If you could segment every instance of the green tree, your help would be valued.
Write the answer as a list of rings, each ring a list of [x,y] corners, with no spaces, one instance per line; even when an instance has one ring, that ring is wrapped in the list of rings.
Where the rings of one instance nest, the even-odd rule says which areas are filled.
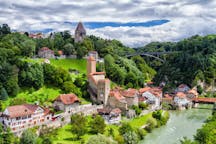
[[[37,135],[32,131],[32,130],[28,129],[24,131],[23,132],[20,139],[20,144],[36,144]]]
[[[80,59],[84,57],[88,52],[88,49],[84,46],[79,46],[77,49],[77,57]]]
[[[104,119],[99,115],[97,115],[91,122],[90,124],[91,130],[92,133],[95,134],[101,133],[102,135],[105,131],[106,125]]]
[[[153,118],[149,118],[147,121],[147,125],[145,129],[149,132],[151,132],[157,125],[157,121]]]
[[[0,99],[0,111],[4,110],[3,109],[3,103]]]
[[[126,144],[137,144],[139,140],[139,138],[135,131],[129,131],[124,134],[123,135],[125,143]]]
[[[64,92],[64,93],[68,93],[72,92],[76,94],[77,96],[81,97],[82,95],[82,93],[78,87],[75,86],[77,85],[74,85],[72,81],[67,81],[63,83],[63,88],[62,88]]]
[[[63,51],[65,55],[69,55],[77,53],[76,52],[75,47],[70,43],[68,43],[63,46]]]
[[[87,142],[87,144],[116,144],[118,143],[111,138],[112,137],[107,137],[103,135],[99,134],[97,135],[95,135],[89,138]]]
[[[20,49],[21,49],[21,54],[24,56],[31,57],[35,54],[36,44],[33,40],[27,39],[29,40],[25,40],[21,45],[22,45]]]
[[[128,123],[127,122],[123,122],[121,126],[119,128],[119,130],[118,130],[121,135],[123,135],[128,132],[130,131],[134,131],[133,130],[132,126]]]
[[[1,131],[3,130],[0,130],[1,134],[0,135],[3,140],[3,143],[1,144],[10,144],[14,142],[15,140],[15,138],[13,134],[10,129],[11,128],[7,128],[6,131],[2,132]],[[0,127],[2,127],[1,124]]]
[[[75,114],[71,116],[71,123],[72,127],[71,129],[72,133],[76,135],[77,139],[81,139],[79,138],[84,135],[87,131],[87,121],[86,116],[85,118],[83,114]]]
[[[43,138],[42,143],[43,144],[52,144],[52,140],[48,137],[44,137],[46,138]]]
[[[8,99],[8,95],[6,90],[4,89],[6,88],[2,88],[1,91],[0,100],[3,100],[4,101]]]
[[[25,104],[26,103],[26,99],[24,98],[20,98],[16,97],[15,99],[14,97],[12,101],[10,101],[10,105],[13,106],[14,105],[18,105]]]
[[[186,137],[182,137],[184,138],[180,140],[180,143],[183,144],[196,144],[196,143]]]
[[[60,33],[56,33],[54,36],[54,48],[59,50],[63,48],[64,44],[64,40],[61,34]]]

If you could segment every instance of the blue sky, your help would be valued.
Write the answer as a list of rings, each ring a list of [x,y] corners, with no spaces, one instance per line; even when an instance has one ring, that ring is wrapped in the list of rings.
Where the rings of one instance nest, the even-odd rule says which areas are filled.
[[[92,34],[98,36],[108,39],[117,39],[124,43],[125,45],[133,47],[143,46],[153,41],[177,41],[197,34],[204,35],[216,33],[216,0],[147,0],[90,0],[22,0],[0,0],[0,23],[8,23],[12,29],[20,31],[59,31],[68,30],[73,34],[77,22],[82,21],[86,27],[88,36]]]

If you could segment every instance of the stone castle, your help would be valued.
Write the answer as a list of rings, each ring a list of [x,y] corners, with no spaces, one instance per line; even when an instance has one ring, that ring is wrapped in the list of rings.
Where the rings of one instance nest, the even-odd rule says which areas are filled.
[[[94,57],[93,56],[89,56],[87,60],[87,69],[88,87],[88,91],[90,94],[91,98],[93,102],[98,104],[102,104],[105,106],[103,107],[114,108],[119,108],[124,111],[128,110],[128,106],[137,105],[138,105],[138,92],[136,89],[132,89],[124,90],[120,88],[116,88],[111,90],[110,85],[110,80],[105,77],[105,72],[96,72],[96,63],[97,63]]]
[[[87,62],[87,75],[89,84],[89,88],[88,88],[91,95],[91,99],[95,102],[99,104],[104,104],[105,107],[107,104],[109,94],[110,90],[110,80],[106,78],[105,77],[105,72],[96,72],[96,61],[94,57],[90,56],[89,55]]]
[[[75,42],[82,42],[86,36],[86,31],[82,23],[83,22],[79,22],[76,28],[75,33],[75,40],[74,38]]]

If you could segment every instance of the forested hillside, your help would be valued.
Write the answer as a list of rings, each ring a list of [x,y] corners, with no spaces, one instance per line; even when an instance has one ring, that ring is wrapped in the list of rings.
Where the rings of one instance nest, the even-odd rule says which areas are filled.
[[[175,86],[179,84],[183,83],[187,84],[191,86],[195,86],[203,83],[206,85],[211,85],[215,82],[216,66],[216,35],[209,35],[204,37],[200,36],[196,36],[174,43],[168,42],[161,43],[157,42],[151,43],[141,48],[137,49],[138,52],[153,51],[171,51],[175,52],[175,53],[162,56],[163,59],[165,59],[165,63],[157,62],[159,61],[153,59],[149,60],[149,58],[145,58],[148,63],[153,67],[158,70],[154,80],[157,84],[164,81],[169,85],[166,86]]]
[[[125,46],[120,42],[116,40],[108,40],[93,36],[87,36],[82,43],[75,43],[74,40],[68,31],[52,33],[47,38],[38,38],[34,39],[29,37],[29,33],[25,32],[24,34],[16,32],[11,32],[10,27],[6,24],[0,25],[0,105],[2,100],[6,102],[8,98],[17,98],[17,95],[24,90],[27,90],[31,93],[46,87],[52,87],[62,91],[62,93],[67,93],[72,92],[81,97],[88,97],[86,90],[86,84],[87,86],[85,71],[85,65],[78,65],[83,68],[76,68],[77,66],[72,69],[68,69],[70,64],[62,63],[62,68],[60,62],[56,62],[59,60],[51,60],[52,65],[46,64],[38,63],[36,58],[39,49],[43,47],[48,47],[55,52],[55,55],[58,56],[58,51],[61,49],[66,56],[73,55],[77,55],[78,59],[82,59],[88,52],[93,50],[98,51],[100,57],[105,58],[105,64],[100,64],[99,69],[104,71],[104,66],[107,73],[107,77],[117,84],[123,86],[127,85],[129,87],[142,87],[145,82],[151,80],[156,73],[152,68],[148,66],[142,58],[137,56],[131,59],[123,58],[126,54],[135,52],[135,50]],[[33,102],[32,100],[28,101],[18,99],[17,103],[9,102],[9,105],[29,102]],[[71,73],[74,69],[79,70],[81,75],[74,77]]]

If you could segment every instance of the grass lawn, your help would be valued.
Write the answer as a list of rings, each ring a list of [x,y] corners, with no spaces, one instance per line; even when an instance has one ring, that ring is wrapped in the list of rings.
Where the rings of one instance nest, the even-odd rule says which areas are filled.
[[[148,113],[148,114],[134,118],[133,119],[129,121],[130,125],[134,128],[138,128],[146,124],[147,120],[152,117],[152,113]]]
[[[86,73],[86,60],[84,59],[58,59],[60,60],[56,59],[51,59],[50,61],[52,65],[59,67],[61,67],[67,70],[70,69],[75,69],[79,71],[81,73]]]
[[[3,109],[4,109],[11,104],[9,103],[15,99],[13,98],[21,98],[25,99],[27,103],[33,103],[37,101],[41,102],[40,103],[40,104],[51,105],[51,103],[60,93],[61,95],[61,90],[58,88],[53,87],[49,87],[43,86],[43,87],[35,91],[31,92],[31,91],[30,87],[29,89],[21,90],[22,91],[18,93],[16,97],[10,97],[7,101],[3,101]]]
[[[32,92],[28,89],[29,90],[24,90],[19,93],[16,97],[19,98],[25,98],[27,102],[32,103],[36,101],[45,102],[50,102],[54,100],[61,92],[61,89],[53,87],[48,87],[45,86],[41,87],[41,88],[37,90]]]

